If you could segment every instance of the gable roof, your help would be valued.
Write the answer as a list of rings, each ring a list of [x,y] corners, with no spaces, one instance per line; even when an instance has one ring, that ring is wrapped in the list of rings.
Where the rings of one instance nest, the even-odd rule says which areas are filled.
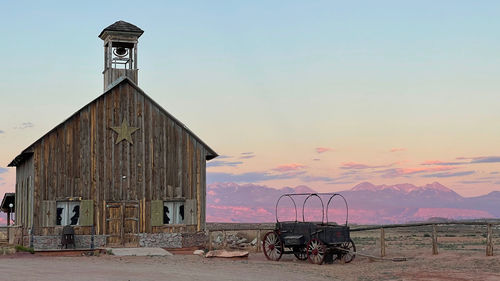
[[[116,22],[102,30],[98,37],[100,37],[107,31],[130,32],[133,33],[138,33],[139,36],[143,34],[144,32],[143,30],[136,26],[130,23],[121,20]]]
[[[219,155],[197,136],[185,125],[180,121],[168,112],[161,106],[144,92],[142,89],[126,76],[122,76],[109,85],[103,94],[91,101],[69,117],[38,139],[33,143],[25,149],[8,164],[8,167],[12,167],[17,166],[23,162],[30,157],[33,153],[31,147],[64,124],[69,120],[79,113],[88,106],[107,94],[115,88],[124,83],[128,83],[129,84],[140,93],[153,104],[159,108],[161,112],[174,121],[178,125],[181,127],[196,140],[205,147],[208,152],[205,159],[210,160],[218,156]]]

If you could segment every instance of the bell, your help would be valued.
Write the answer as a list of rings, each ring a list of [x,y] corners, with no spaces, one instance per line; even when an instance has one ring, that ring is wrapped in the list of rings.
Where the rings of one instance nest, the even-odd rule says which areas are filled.
[[[115,55],[120,56],[118,57],[122,57],[125,56],[128,52],[128,50],[126,48],[122,47],[117,47],[119,48],[115,48],[114,51]]]

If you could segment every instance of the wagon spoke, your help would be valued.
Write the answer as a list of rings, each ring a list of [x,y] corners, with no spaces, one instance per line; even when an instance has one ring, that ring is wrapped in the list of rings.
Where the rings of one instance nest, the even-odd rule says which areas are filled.
[[[283,247],[283,244],[277,233],[273,231],[271,231],[266,234],[263,240],[263,247],[264,253],[267,259],[276,261],[280,259],[283,253],[282,251]]]
[[[324,243],[320,240],[316,238],[312,238],[308,243],[307,248],[307,256],[310,262],[316,264],[322,264],[324,260],[325,252],[325,247]]]
[[[346,264],[352,261],[355,257],[356,248],[354,243],[351,238],[348,242],[344,242],[341,246],[341,248],[345,251],[342,255],[342,258]]]

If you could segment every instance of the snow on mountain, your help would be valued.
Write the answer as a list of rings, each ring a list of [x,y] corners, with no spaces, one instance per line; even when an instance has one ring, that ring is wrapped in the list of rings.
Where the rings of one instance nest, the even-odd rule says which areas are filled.
[[[363,182],[346,191],[339,192],[347,199],[349,206],[349,221],[355,223],[369,224],[394,223],[422,220],[433,217],[443,217],[459,219],[484,218],[500,217],[500,209],[498,205],[500,198],[500,192],[493,192],[484,196],[465,198],[440,183],[436,182],[422,186],[417,186],[407,183],[391,185],[377,185],[367,182]],[[212,222],[271,222],[275,220],[275,207],[276,201],[283,193],[311,193],[315,190],[307,186],[287,187],[276,189],[261,185],[249,184],[240,185],[235,183],[215,183],[207,186],[207,221]],[[293,206],[284,206],[278,217],[285,215],[295,216]],[[330,216],[339,215],[340,220],[345,220],[345,215],[334,213],[343,211],[332,208],[329,212]],[[318,210],[313,206],[310,213],[315,214]],[[301,203],[298,203],[298,213],[301,214]]]

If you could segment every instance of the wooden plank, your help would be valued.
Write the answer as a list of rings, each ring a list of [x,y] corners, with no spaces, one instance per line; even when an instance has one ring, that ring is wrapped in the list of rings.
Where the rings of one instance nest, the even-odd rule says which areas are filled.
[[[154,226],[162,226],[163,224],[163,200],[152,200],[151,203],[151,225]]]
[[[386,256],[385,246],[385,232],[384,228],[380,228],[380,247],[381,247],[380,251],[380,256],[382,257]]]
[[[151,171],[152,167],[151,162],[152,162],[151,158],[151,144],[152,140],[150,132],[151,132],[151,107],[149,101],[145,101],[144,104],[144,117],[143,115],[144,123],[144,164],[143,162],[144,169],[144,185],[145,183],[144,192],[144,196],[146,199],[146,201],[150,201],[152,197],[150,196],[151,184]]]
[[[139,182],[138,191],[138,198],[146,199],[146,195],[145,191],[146,187],[145,176],[145,145],[146,147],[145,140],[145,126],[144,113],[145,107],[144,96],[139,94],[135,91],[136,95],[138,95],[138,124],[140,124],[141,130],[140,141],[140,145],[138,151],[138,156],[137,156],[140,166],[138,169],[138,184]],[[143,205],[146,211],[145,205],[145,201]],[[145,228],[143,230],[145,233]]]
[[[79,218],[81,227],[82,226],[92,226],[94,222],[94,200],[82,200],[80,203],[80,218]]]
[[[120,172],[119,168],[120,158],[119,151],[119,147],[116,143],[117,135],[114,131],[113,134],[113,141],[111,145],[112,147],[112,175],[111,173],[113,179],[111,188],[112,192],[111,200],[115,201],[119,200],[119,193],[121,182],[121,178],[119,174]],[[119,103],[120,99],[119,94],[120,94],[119,90],[121,86],[116,88],[112,91],[113,97],[113,126],[120,126],[120,112]]]
[[[158,187],[158,169],[160,168],[158,164],[159,163],[158,154],[159,149],[158,144],[158,112],[157,108],[153,107],[151,109],[151,124],[152,122],[151,129],[152,127],[151,134],[151,200],[160,200],[157,193]]]
[[[432,251],[433,255],[437,255],[438,253],[438,248],[437,235],[436,226],[434,223],[433,227],[432,238]]]
[[[85,198],[95,200],[96,196],[97,184],[98,180],[97,159],[97,103],[93,102],[95,103],[90,104],[90,120],[89,124],[90,140],[90,185],[88,197]]]
[[[486,250],[486,256],[493,256],[493,249],[492,228],[492,224],[488,224],[487,227],[487,233]]]
[[[129,166],[128,175],[128,199],[136,200],[140,199],[137,196],[137,183],[138,185],[137,176],[137,158],[136,158],[139,142],[140,137],[141,139],[142,130],[137,121],[136,106],[136,96],[135,89],[129,86],[128,93],[129,100],[128,104],[129,108],[128,107],[129,121],[131,126],[140,128],[132,135],[133,145],[129,145],[129,150],[128,155],[129,159],[128,168]]]
[[[185,206],[185,224],[188,225],[196,225],[197,223],[197,212],[198,214],[197,204],[196,200],[192,199],[186,199]]]
[[[42,218],[41,219],[42,223],[41,226],[44,227],[51,227],[55,225],[56,219],[56,201],[52,200],[43,200],[41,203],[41,214]]]

